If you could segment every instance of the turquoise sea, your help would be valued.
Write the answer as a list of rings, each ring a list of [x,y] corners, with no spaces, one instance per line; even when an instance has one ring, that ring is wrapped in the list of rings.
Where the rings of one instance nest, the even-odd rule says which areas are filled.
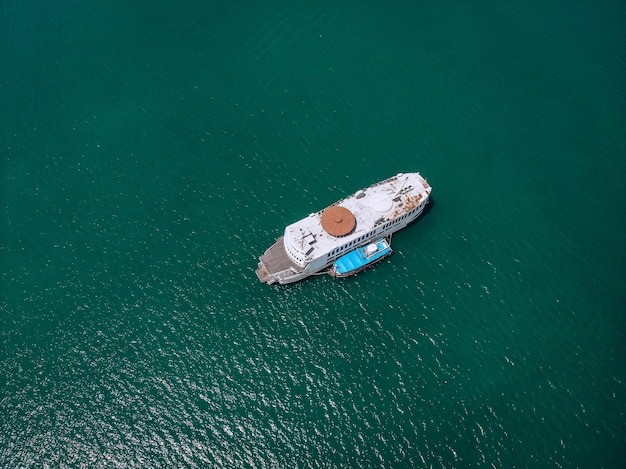
[[[0,468],[362,468],[626,468],[626,4],[621,0],[524,1],[244,1],[0,0]],[[290,223],[376,181],[411,170],[421,172],[434,188],[429,212],[393,238],[394,256],[358,276],[343,280],[322,276],[284,287],[261,285],[254,273],[258,257]]]

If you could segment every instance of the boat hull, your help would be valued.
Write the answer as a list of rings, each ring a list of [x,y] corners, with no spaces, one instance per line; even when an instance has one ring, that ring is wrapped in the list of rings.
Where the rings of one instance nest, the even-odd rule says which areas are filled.
[[[358,248],[337,259],[329,271],[329,275],[339,278],[349,277],[369,268],[391,255],[393,251],[391,248],[389,239],[380,239],[375,242]]]
[[[412,223],[422,214],[430,199],[431,188],[427,181],[418,173],[399,173],[397,175],[358,191],[323,210],[310,214],[306,217],[286,227],[283,235],[260,257],[256,274],[260,281],[269,284],[290,284],[314,275],[332,273],[334,263],[346,254],[367,246],[377,240],[388,238],[394,233]],[[334,272],[336,277],[347,277],[367,269],[389,254],[373,262],[357,266],[348,273],[343,270]]]
[[[375,261],[365,265],[353,270],[342,273],[338,273],[335,268],[331,268],[328,273],[331,276],[337,278],[344,278],[348,277],[353,276],[370,268],[375,266],[376,264],[390,256],[392,253],[390,250],[390,252],[382,256]]]

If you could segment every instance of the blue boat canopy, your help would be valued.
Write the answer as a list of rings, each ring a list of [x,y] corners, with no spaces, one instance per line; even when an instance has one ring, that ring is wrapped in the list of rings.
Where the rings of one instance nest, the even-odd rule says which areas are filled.
[[[333,268],[337,275],[343,276],[358,272],[363,269],[389,255],[392,251],[387,239],[381,239],[375,242],[354,250],[346,254],[335,261]]]

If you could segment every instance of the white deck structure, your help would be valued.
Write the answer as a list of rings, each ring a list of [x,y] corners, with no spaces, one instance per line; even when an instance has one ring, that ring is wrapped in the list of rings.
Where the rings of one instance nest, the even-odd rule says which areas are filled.
[[[326,269],[339,257],[349,251],[369,243],[373,239],[387,236],[405,227],[422,213],[429,200],[432,186],[418,173],[401,173],[361,190],[321,211],[315,213],[286,227],[283,235],[261,257],[256,273],[260,280],[269,284],[277,283],[284,284],[295,282]]]

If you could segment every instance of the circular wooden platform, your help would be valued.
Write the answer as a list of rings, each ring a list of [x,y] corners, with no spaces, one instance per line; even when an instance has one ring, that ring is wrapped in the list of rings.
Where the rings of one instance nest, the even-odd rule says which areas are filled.
[[[352,232],[356,224],[356,219],[352,212],[347,208],[340,206],[331,206],[323,211],[321,218],[321,224],[323,229],[332,236],[339,237],[344,236]]]

